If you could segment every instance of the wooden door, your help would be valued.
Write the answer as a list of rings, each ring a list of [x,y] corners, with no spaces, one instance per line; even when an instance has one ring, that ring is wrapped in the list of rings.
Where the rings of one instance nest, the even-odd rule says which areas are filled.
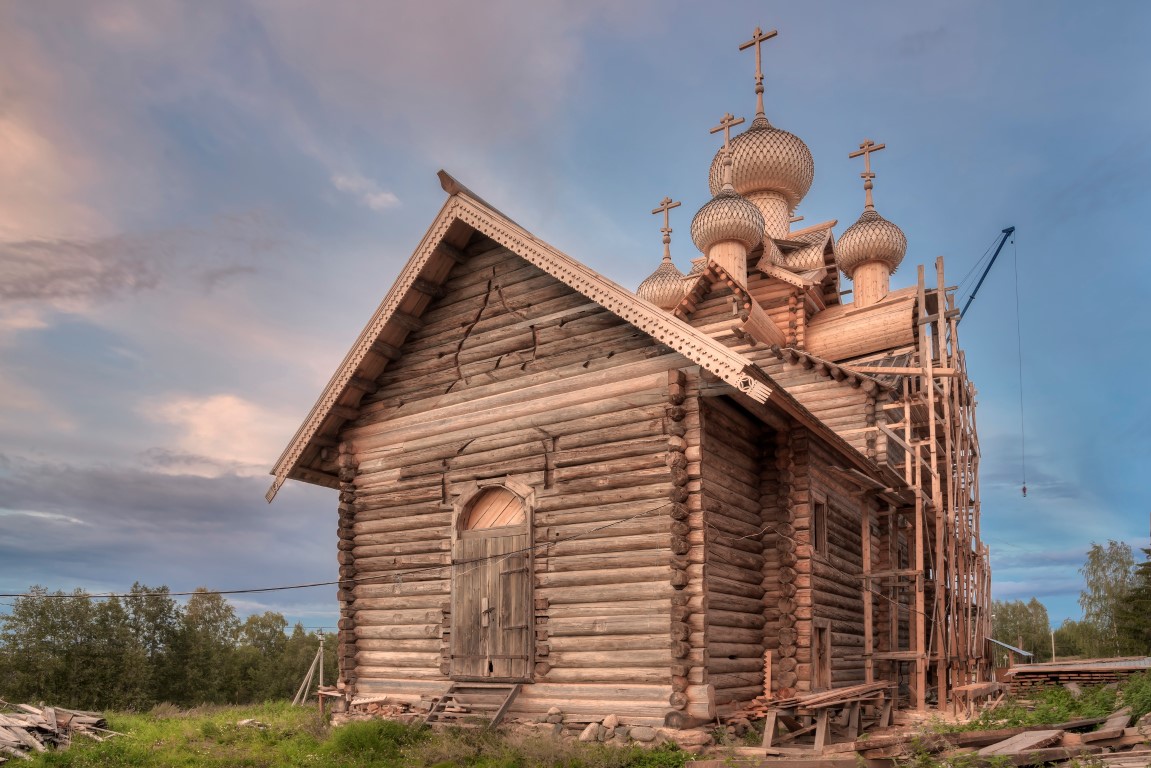
[[[465,516],[453,550],[451,677],[457,680],[529,681],[532,669],[532,567],[528,522],[517,497],[502,489],[483,493]],[[503,514],[491,513],[492,506],[508,503],[502,494],[514,497],[515,509],[509,506]]]

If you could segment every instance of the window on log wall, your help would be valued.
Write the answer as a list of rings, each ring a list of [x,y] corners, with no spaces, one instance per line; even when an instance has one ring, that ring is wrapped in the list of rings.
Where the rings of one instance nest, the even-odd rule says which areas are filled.
[[[828,554],[828,507],[826,499],[815,495],[813,499],[811,530],[811,544],[813,553],[823,555]]]
[[[521,499],[510,491],[503,488],[491,488],[481,493],[471,504],[464,521],[463,530],[477,530],[522,525],[525,521],[525,514]]]

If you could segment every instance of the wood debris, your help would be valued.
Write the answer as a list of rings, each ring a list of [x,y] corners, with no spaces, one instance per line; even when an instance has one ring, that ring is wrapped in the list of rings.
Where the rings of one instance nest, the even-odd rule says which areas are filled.
[[[1131,708],[1126,707],[1103,717],[1080,718],[1057,724],[955,732],[923,731],[923,723],[902,721],[900,725],[890,725],[890,718],[880,716],[887,703],[886,684],[877,683],[772,700],[759,697],[725,719],[729,726],[764,718],[765,734],[763,747],[736,749],[741,758],[767,758],[760,765],[776,768],[834,768],[858,765],[852,761],[864,760],[868,766],[896,766],[914,757],[929,754],[975,766],[1019,766],[1057,764],[1085,757],[1102,768],[1146,768],[1151,765],[1151,714],[1132,724]],[[870,718],[858,708],[870,704]]]
[[[100,741],[119,733],[106,729],[106,721],[100,713],[45,706],[35,706],[26,704],[12,705],[0,701],[0,762],[5,762],[10,757],[29,759],[29,752],[44,752],[51,748],[66,748],[77,734]]]
[[[1084,718],[1054,725],[1009,728],[995,730],[934,734],[929,739],[913,734],[872,736],[855,742],[856,749],[864,759],[904,758],[915,752],[941,753],[944,758],[965,758],[972,765],[1045,765],[1090,756],[1093,765],[1127,768],[1137,765],[1144,768],[1151,763],[1138,761],[1147,759],[1147,745],[1151,744],[1151,729],[1128,726],[1131,719],[1129,709],[1122,709],[1105,718]]]

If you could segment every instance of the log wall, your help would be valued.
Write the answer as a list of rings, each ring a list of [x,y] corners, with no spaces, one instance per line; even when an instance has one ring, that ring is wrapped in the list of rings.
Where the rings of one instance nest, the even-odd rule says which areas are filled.
[[[821,444],[812,443],[809,448],[811,455],[811,501],[796,519],[796,537],[801,553],[797,567],[797,583],[801,591],[810,591],[810,607],[800,613],[797,669],[801,688],[810,687],[814,677],[812,644],[814,622],[822,620],[830,625],[832,650],[831,669],[832,688],[864,683],[865,673],[863,658],[864,630],[862,588],[862,530],[860,518],[860,503],[854,486],[845,483],[826,468],[835,465],[834,459]],[[812,526],[815,503],[826,504],[826,549],[822,552],[815,551]]]
[[[761,504],[765,429],[752,417],[725,397],[701,398],[702,454],[702,499],[704,514],[707,567],[704,587],[706,599],[706,678],[714,693],[714,702],[721,712],[740,702],[746,702],[763,693],[764,616],[763,547],[764,518]]]
[[[537,716],[558,705],[571,718],[596,719],[616,712],[624,723],[656,725],[686,707],[686,691],[672,690],[673,664],[685,651],[672,611],[688,578],[674,560],[688,552],[686,438],[682,368],[691,363],[536,268],[491,243],[473,245],[407,339],[398,358],[378,379],[379,390],[365,397],[360,413],[341,433],[353,479],[341,495],[341,673],[357,695],[386,695],[411,700],[445,691],[450,675],[452,503],[466,486],[509,478],[534,490],[534,685],[525,686],[511,713]]]
[[[837,380],[827,371],[815,365],[786,362],[762,347],[751,351],[749,355],[774,381],[784,388],[815,416],[835,431],[855,448],[870,458],[876,459],[878,431],[875,427],[877,409],[875,388],[869,391],[859,386],[853,386],[846,380]]]

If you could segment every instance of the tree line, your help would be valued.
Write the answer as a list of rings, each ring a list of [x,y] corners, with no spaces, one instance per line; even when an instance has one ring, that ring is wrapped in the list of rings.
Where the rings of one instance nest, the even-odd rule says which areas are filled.
[[[293,697],[315,656],[322,637],[297,623],[290,632],[284,615],[271,611],[240,620],[233,606],[222,596],[200,588],[181,605],[166,587],[152,588],[136,582],[128,595],[96,598],[81,590],[68,593],[33,587],[26,596],[16,598],[8,615],[0,615],[0,698],[12,702],[40,702],[69,708],[143,710],[164,702],[187,707],[203,704],[252,703]],[[334,642],[329,641],[325,655],[325,680],[334,682],[336,670]]]
[[[1028,601],[993,601],[993,638],[1035,654],[1033,661],[1049,661],[1052,657],[1052,638],[1056,658],[1082,657],[1087,658],[1151,655],[1151,549],[1143,549],[1145,561],[1137,564],[1132,548],[1126,543],[1109,540],[1106,546],[1093,542],[1080,573],[1084,578],[1084,587],[1080,594],[1079,603],[1084,617],[1079,620],[1068,619],[1052,632],[1046,607],[1035,597]]]

